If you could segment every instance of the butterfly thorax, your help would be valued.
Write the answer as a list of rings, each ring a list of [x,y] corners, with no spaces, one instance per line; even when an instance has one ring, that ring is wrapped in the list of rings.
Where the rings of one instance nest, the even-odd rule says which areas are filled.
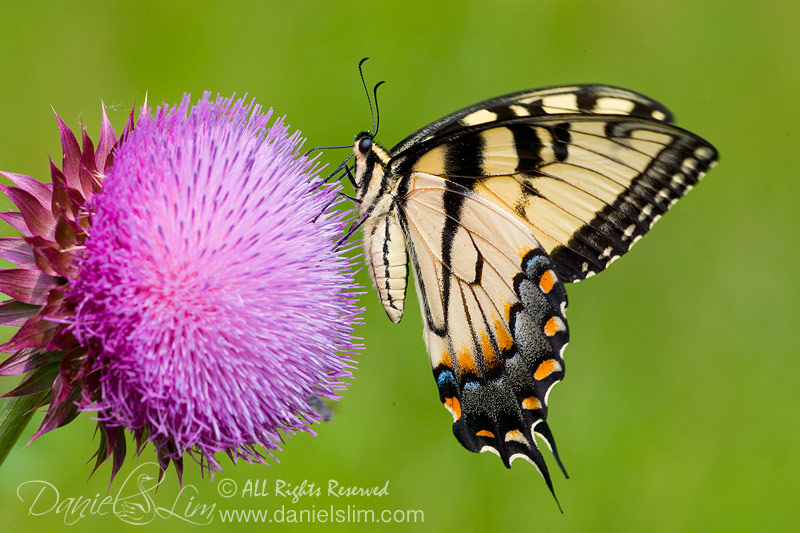
[[[361,133],[356,138],[354,144],[354,154],[355,158],[354,173],[355,195],[360,204],[360,213],[372,212],[374,200],[388,189],[390,178],[385,172],[391,158],[384,149],[372,141],[371,136],[367,133]]]
[[[377,292],[387,314],[392,321],[396,323],[402,319],[408,274],[408,256],[406,250],[406,239],[401,225],[396,196],[399,179],[387,171],[390,157],[385,150],[373,142],[370,134],[362,133],[356,137],[354,145],[354,176],[356,199],[359,203],[359,211],[363,221],[363,242],[366,263]]]

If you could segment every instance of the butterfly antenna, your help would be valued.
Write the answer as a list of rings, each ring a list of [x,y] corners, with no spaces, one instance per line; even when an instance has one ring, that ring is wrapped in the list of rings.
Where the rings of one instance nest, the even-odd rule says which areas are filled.
[[[374,132],[376,128],[376,123],[375,114],[373,108],[372,102],[370,98],[369,93],[365,80],[362,66],[365,61],[369,59],[369,57],[365,57],[360,60],[358,67],[362,83],[363,88],[364,88],[370,110],[372,122],[373,130]]]
[[[374,125],[374,129],[373,138],[377,136],[380,123],[380,114],[378,102],[377,91],[380,86],[386,82],[384,81],[380,81],[374,86],[373,91],[373,97],[375,105],[376,122]]]

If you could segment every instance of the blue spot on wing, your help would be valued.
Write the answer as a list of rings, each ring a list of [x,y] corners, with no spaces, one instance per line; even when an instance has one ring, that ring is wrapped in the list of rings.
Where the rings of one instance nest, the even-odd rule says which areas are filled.
[[[440,373],[437,380],[437,385],[441,388],[446,384],[450,384],[455,382],[454,374],[449,370],[445,370]]]

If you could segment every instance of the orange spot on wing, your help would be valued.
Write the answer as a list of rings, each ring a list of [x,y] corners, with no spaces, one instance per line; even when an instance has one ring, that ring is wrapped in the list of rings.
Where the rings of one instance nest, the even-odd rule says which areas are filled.
[[[549,359],[544,361],[539,365],[534,374],[534,378],[537,380],[542,380],[546,378],[555,371],[561,370],[561,365],[557,360],[553,359]]]
[[[498,345],[501,350],[510,350],[513,346],[514,343],[512,338],[507,330],[506,326],[499,321],[495,321],[493,325],[494,330],[494,334]]]
[[[474,356],[467,347],[463,347],[458,353],[458,360],[459,370],[461,375],[468,374],[473,374],[477,375],[477,370]]]
[[[528,248],[524,248],[519,250],[518,254],[521,261],[525,259],[525,257],[532,251]]]
[[[480,338],[483,355],[487,370],[491,370],[498,365],[497,355],[492,345],[491,340],[487,332],[483,331],[480,334]]]
[[[446,350],[442,353],[441,360],[441,364],[447,367],[452,369],[453,365],[452,360],[448,351]]]
[[[547,336],[551,336],[555,335],[558,331],[560,326],[558,321],[556,317],[551,317],[547,322],[544,327],[544,332]]]
[[[476,436],[488,437],[489,438],[494,438],[495,436],[493,433],[487,430],[481,430],[476,433]]]
[[[524,399],[522,403],[522,407],[529,410],[536,410],[541,408],[541,403],[538,398],[532,396]]]
[[[555,281],[552,270],[548,270],[540,277],[539,284],[540,289],[546,294],[549,293],[552,289]]]
[[[455,420],[461,419],[461,407],[458,398],[454,397],[450,397],[445,399],[444,404],[451,412],[454,416]]]

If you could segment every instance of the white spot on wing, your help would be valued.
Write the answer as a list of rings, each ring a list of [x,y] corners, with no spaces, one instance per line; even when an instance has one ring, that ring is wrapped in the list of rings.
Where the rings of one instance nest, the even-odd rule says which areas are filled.
[[[548,405],[549,397],[550,394],[553,388],[558,382],[559,381],[554,381],[547,390],[545,394],[544,399],[545,406]]]
[[[635,103],[632,101],[619,98],[609,97],[602,97],[597,100],[593,111],[597,113],[608,114],[629,114],[634,109]]]
[[[504,440],[507,442],[514,441],[525,445],[530,447],[530,444],[526,437],[518,430],[513,430],[506,433]]]
[[[653,208],[654,207],[650,204],[644,206],[641,213],[638,218],[640,222],[644,220],[649,217],[652,212]]]
[[[636,226],[635,224],[631,224],[625,229],[623,234],[625,238],[630,238],[633,234],[635,232]]]
[[[666,116],[662,111],[658,110],[654,110],[651,114],[652,117],[657,120],[662,121],[666,119]]]
[[[567,342],[563,344],[559,351],[559,355],[563,360],[565,350],[568,344],[568,342]]]
[[[695,157],[702,159],[710,159],[713,155],[713,151],[708,148],[704,146],[699,146],[701,147],[696,148],[694,152]]]
[[[509,459],[509,464],[513,464],[513,462],[517,459],[523,459],[535,466],[536,466],[531,459],[527,456],[523,454],[513,454]],[[538,466],[537,469],[538,471]]]
[[[529,109],[523,106],[517,105],[510,105],[509,108],[515,115],[521,117],[528,116],[531,114],[530,113]]]
[[[532,428],[532,433],[539,436],[544,442],[551,453],[553,452],[553,449],[548,440],[543,434],[538,432],[534,432]]]
[[[472,126],[489,122],[496,120],[498,115],[495,113],[485,109],[482,109],[469,114],[460,121],[467,126]]]
[[[486,445],[481,448],[479,452],[480,453],[490,452],[493,453],[499,457],[500,457],[500,454],[496,448]]]
[[[543,109],[546,113],[550,113],[555,114],[573,112],[577,110],[577,96],[573,93],[545,97],[542,99]]]

